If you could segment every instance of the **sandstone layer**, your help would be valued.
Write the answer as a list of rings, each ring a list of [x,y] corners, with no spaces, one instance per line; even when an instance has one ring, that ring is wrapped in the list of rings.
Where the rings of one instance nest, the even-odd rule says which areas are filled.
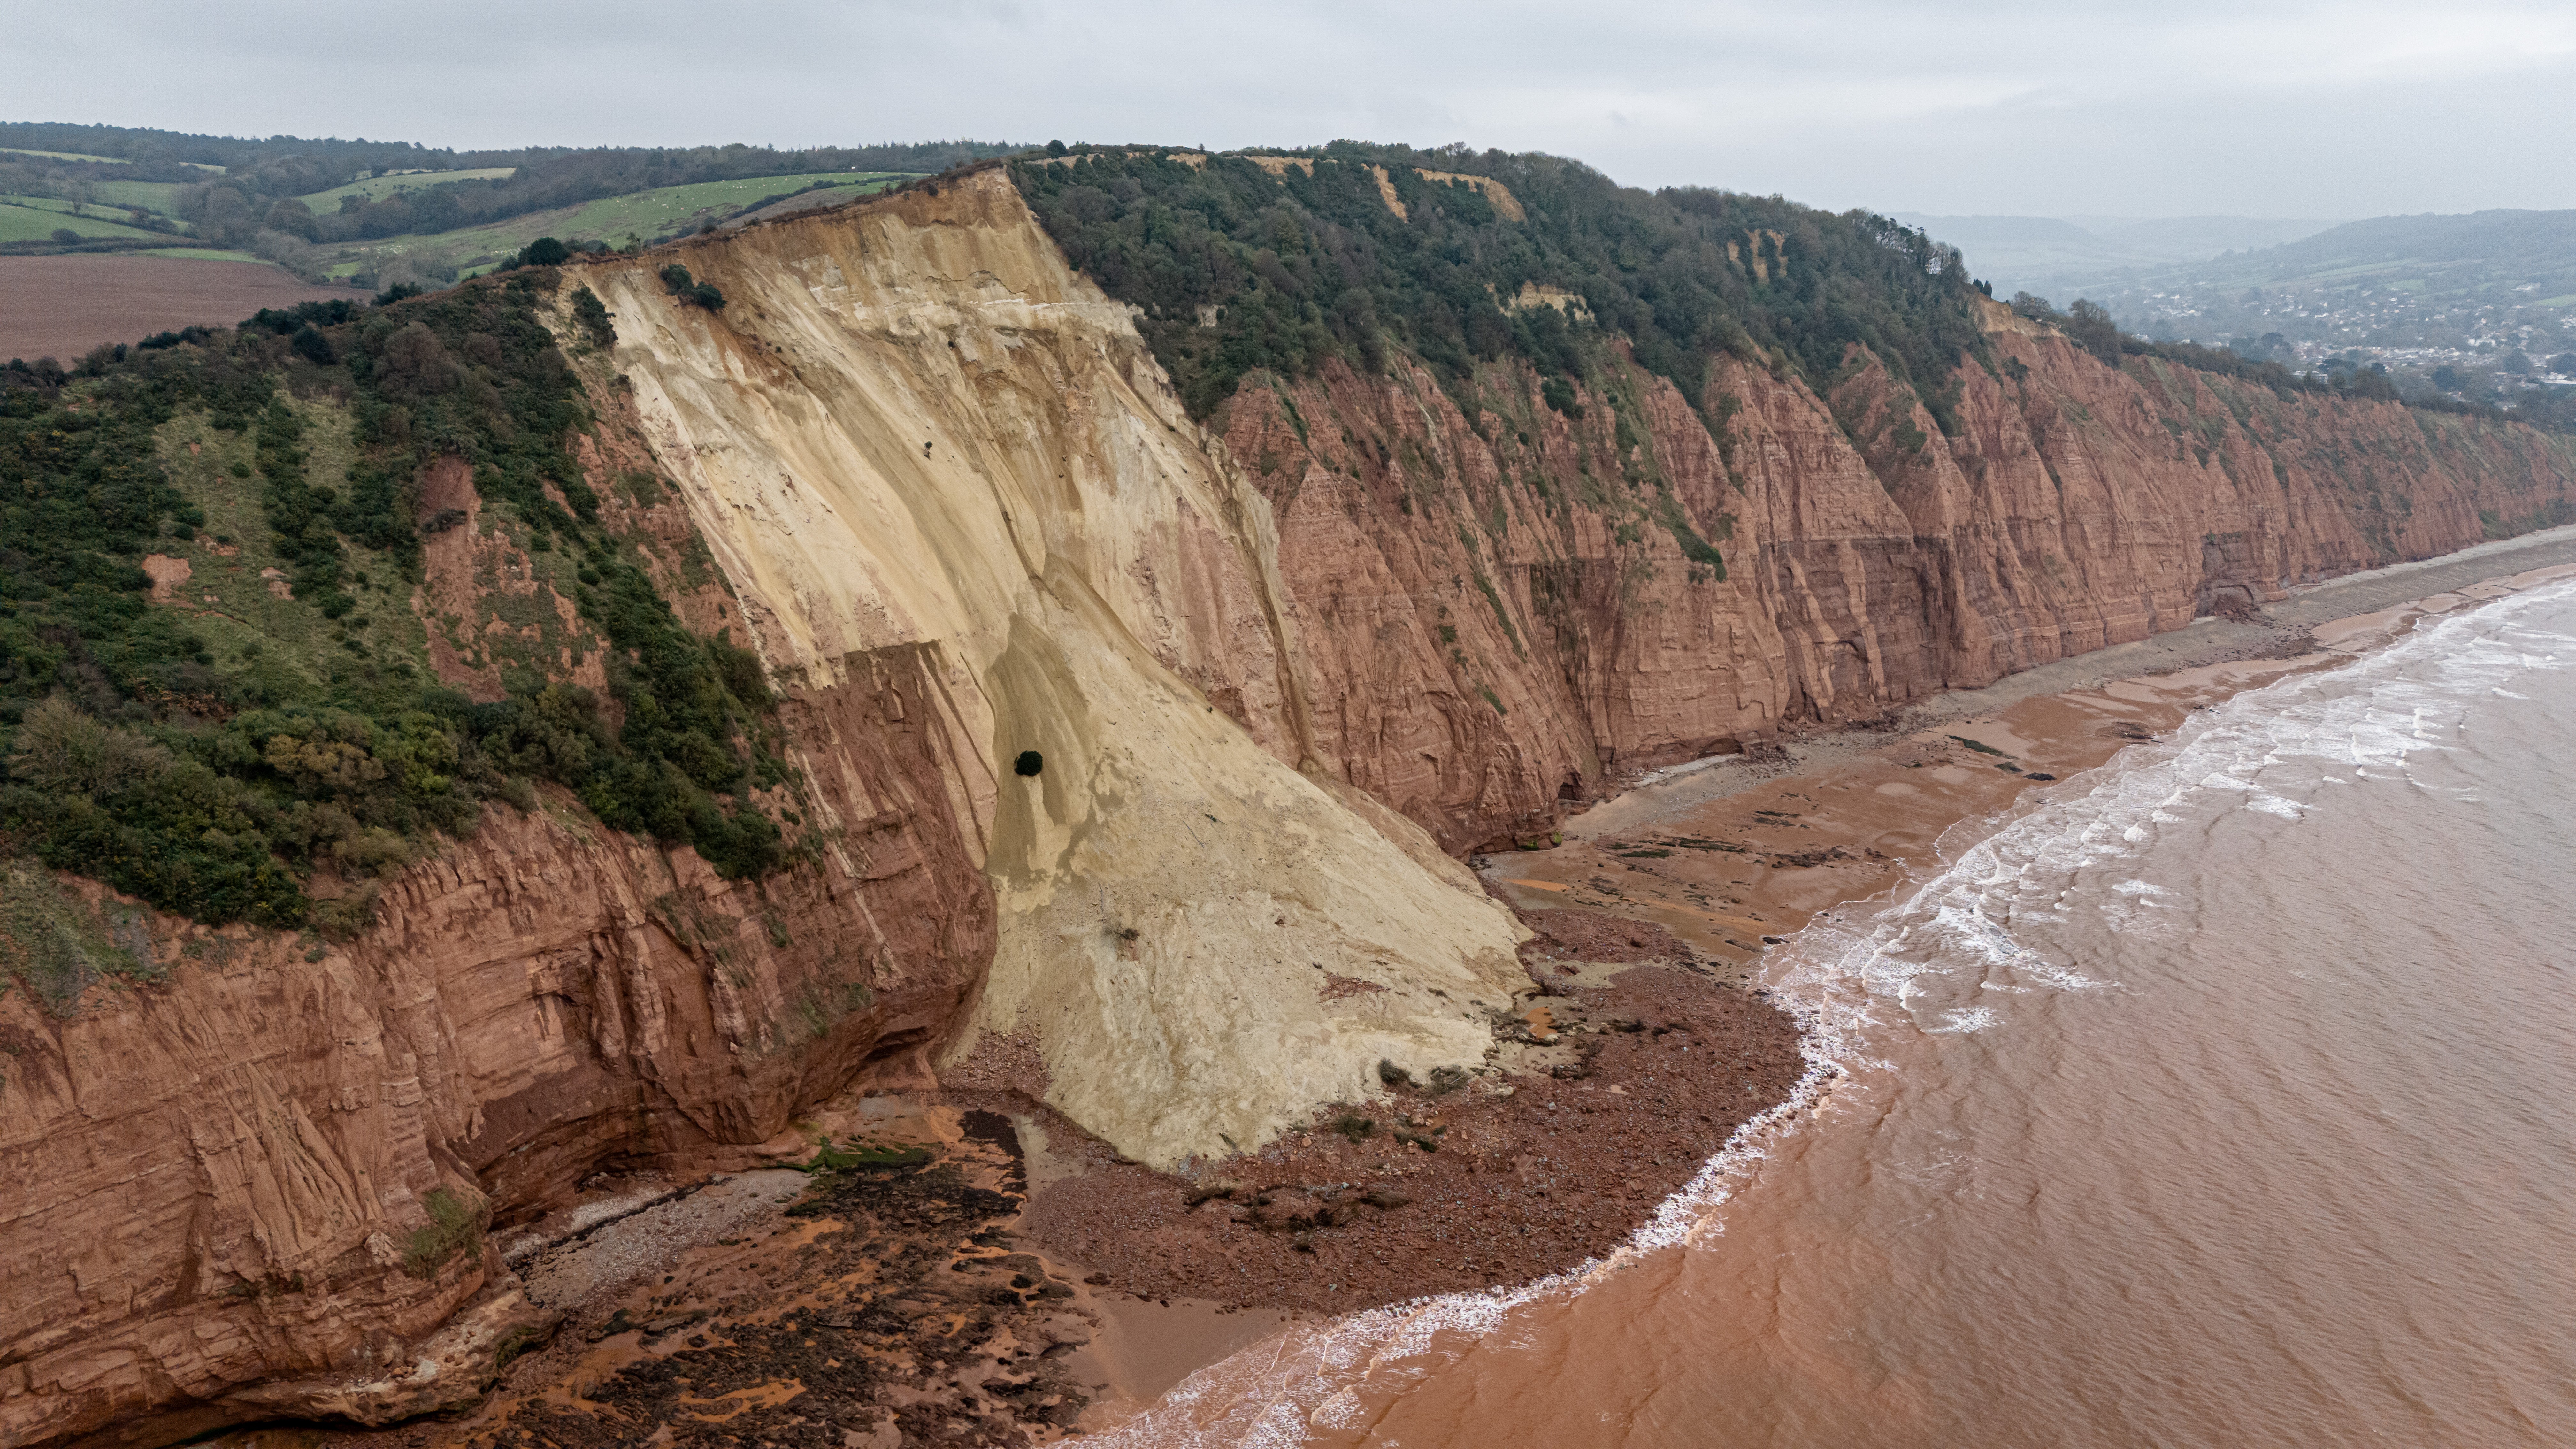
[[[1371,376],[1334,363],[1312,378],[1243,387],[1217,421],[1278,518],[1280,572],[1312,673],[1316,748],[1325,767],[1420,822],[1453,852],[1541,834],[1608,771],[1725,752],[1803,728],[1867,719],[1926,696],[2283,597],[2287,587],[2576,518],[2576,446],[2534,429],[2265,387],[2141,356],[2120,370],[1997,306],[1985,314],[1997,367],[1967,366],[1957,435],[1950,436],[1860,348],[1827,397],[1792,376],[1720,357],[1697,407],[1663,379],[1629,367],[1579,393],[1580,417],[1549,409],[1526,367],[1491,364],[1474,379],[1475,419],[1419,366]],[[1673,524],[1685,522],[1723,563],[1698,562]]]
[[[742,627],[770,671],[818,847],[762,883],[724,883],[693,855],[603,832],[563,796],[508,810],[386,885],[373,930],[345,944],[186,926],[80,887],[164,968],[152,984],[95,988],[66,1016],[12,991],[0,1010],[0,1442],[163,1444],[226,1422],[301,1414],[381,1422],[471,1397],[503,1354],[547,1328],[483,1241],[490,1226],[534,1220],[601,1168],[734,1166],[792,1146],[798,1113],[853,1085],[918,1084],[989,1031],[1036,1044],[1047,1102],[1129,1155],[1160,1166],[1260,1144],[1322,1104],[1371,1093],[1380,1058],[1414,1072],[1478,1061],[1522,977],[1516,926],[1445,853],[1543,831],[1615,769],[1735,748],[2271,599],[2298,582],[2566,519],[2576,478],[2567,443],[2521,427],[2258,388],[2141,358],[2118,370],[1996,309],[1993,369],[1972,368],[1949,437],[1862,351],[1822,395],[1788,373],[1720,358],[1701,397],[1617,368],[1560,413],[1528,372],[1497,363],[1476,376],[1473,414],[1415,365],[1250,381],[1203,429],[1181,409],[1125,310],[1069,269],[998,171],[676,248],[730,303],[710,312],[661,285],[662,253],[568,268],[616,314],[616,346],[588,360],[595,490],[631,529],[667,542],[667,589],[693,628]],[[499,558],[462,494],[420,607],[463,616]],[[432,666],[486,696],[485,632],[455,634]],[[615,486],[638,468],[676,485],[656,504]]]

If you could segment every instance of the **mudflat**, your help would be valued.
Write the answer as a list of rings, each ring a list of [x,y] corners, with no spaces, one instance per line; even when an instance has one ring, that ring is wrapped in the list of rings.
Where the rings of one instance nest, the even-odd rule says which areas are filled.
[[[0,257],[0,360],[51,357],[67,364],[101,343],[132,343],[154,333],[198,325],[232,326],[264,307],[289,307],[303,301],[367,296],[356,288],[314,286],[269,263],[123,255]]]

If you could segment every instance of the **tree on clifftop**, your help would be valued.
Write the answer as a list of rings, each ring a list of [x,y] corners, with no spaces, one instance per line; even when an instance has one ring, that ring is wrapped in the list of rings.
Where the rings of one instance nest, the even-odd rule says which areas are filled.
[[[2068,310],[2061,324],[2071,338],[2109,366],[2118,368],[2121,358],[2121,330],[2106,309],[2088,299],[2078,299]]]

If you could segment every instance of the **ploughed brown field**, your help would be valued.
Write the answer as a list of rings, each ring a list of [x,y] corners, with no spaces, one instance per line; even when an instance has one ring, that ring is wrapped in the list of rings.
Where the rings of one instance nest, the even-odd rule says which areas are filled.
[[[286,307],[302,301],[367,295],[358,289],[311,285],[268,263],[111,255],[0,257],[0,359],[53,357],[67,364],[102,342],[134,342],[153,333],[198,324],[232,325],[265,307]]]

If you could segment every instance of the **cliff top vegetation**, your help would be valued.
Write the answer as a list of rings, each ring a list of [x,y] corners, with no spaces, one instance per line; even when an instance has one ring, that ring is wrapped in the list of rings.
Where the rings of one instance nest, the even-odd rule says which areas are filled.
[[[1335,354],[1374,370],[1389,338],[1454,383],[1481,362],[1517,355],[1546,376],[1582,376],[1587,339],[1625,338],[1639,363],[1700,402],[1709,358],[1719,352],[1794,368],[1822,386],[1856,342],[1870,348],[1919,393],[1942,427],[1955,427],[1956,365],[1986,348],[1973,311],[1978,291],[1955,250],[1872,212],[1827,213],[1780,199],[1689,187],[1652,192],[1622,187],[1581,163],[1544,155],[1335,143],[1311,152],[1258,156],[1115,149],[1018,160],[1013,175],[1059,246],[1113,296],[1144,309],[1143,330],[1194,414],[1207,415],[1255,368],[1298,376]]]
[[[276,262],[310,281],[347,280],[369,287],[450,282],[510,255],[536,237],[651,242],[817,192],[846,193],[1018,149],[998,143],[966,140],[789,150],[753,146],[529,148],[462,151],[398,142],[291,137],[237,138],[97,125],[0,122],[0,253],[219,249]]]
[[[0,844],[202,921],[353,930],[370,918],[369,882],[410,862],[433,834],[469,831],[488,797],[534,807],[531,779],[560,781],[606,825],[696,847],[725,875],[759,874],[782,860],[781,834],[750,793],[786,782],[761,669],[747,650],[685,629],[656,588],[640,537],[616,533],[567,448],[590,419],[573,372],[541,318],[560,274],[538,266],[431,296],[265,311],[236,329],[195,328],[93,353],[75,369],[10,364],[0,381]],[[423,517],[419,482],[437,459],[469,468],[483,524],[536,590],[506,631],[414,615],[426,535],[462,524],[461,510]],[[487,653],[508,697],[477,704],[428,668],[427,626]],[[566,683],[564,661],[597,657],[609,698]],[[575,298],[571,316],[605,341],[606,313]],[[557,616],[546,589],[576,605],[578,626]],[[319,873],[335,882],[330,900],[307,890]]]

